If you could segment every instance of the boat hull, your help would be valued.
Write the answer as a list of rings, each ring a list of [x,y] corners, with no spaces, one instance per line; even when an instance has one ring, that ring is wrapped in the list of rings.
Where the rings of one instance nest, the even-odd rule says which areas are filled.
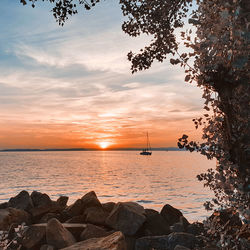
[[[153,153],[151,152],[140,152],[140,155],[151,155]]]

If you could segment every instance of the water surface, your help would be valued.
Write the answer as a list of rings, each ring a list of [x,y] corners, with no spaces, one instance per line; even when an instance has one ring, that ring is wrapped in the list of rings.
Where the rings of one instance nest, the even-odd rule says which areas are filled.
[[[142,156],[136,151],[78,151],[73,152],[0,152],[0,202],[6,201],[11,197],[23,190],[31,191],[35,190],[49,194],[53,199],[57,199],[59,195],[66,195],[70,197],[69,204],[89,191],[94,190],[101,202],[114,201],[134,201],[139,203],[146,208],[152,208],[160,211],[164,204],[168,203],[175,207],[179,208],[185,215],[191,221],[204,219],[208,215],[204,209],[202,204],[213,196],[211,192],[203,187],[203,184],[197,181],[196,175],[203,172],[207,169],[215,166],[215,161],[209,161],[204,157],[197,153],[166,151],[154,151],[151,156]]]

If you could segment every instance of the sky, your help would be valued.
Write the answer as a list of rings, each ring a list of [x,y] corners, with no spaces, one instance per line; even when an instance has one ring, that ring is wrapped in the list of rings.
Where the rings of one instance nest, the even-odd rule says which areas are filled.
[[[69,19],[64,27],[60,27],[55,21],[50,11],[51,6],[47,4],[38,4],[34,9],[29,6],[22,6],[19,1],[1,0],[0,13],[0,149],[13,148],[113,148],[144,147],[146,139],[146,131],[149,135],[152,147],[176,147],[178,138],[187,133],[193,139],[200,139],[200,132],[194,129],[192,119],[201,115],[203,104],[201,97],[201,90],[194,85],[185,83],[183,70],[177,66],[170,65],[169,60],[163,63],[154,63],[151,69],[131,75],[130,64],[125,55],[131,50],[136,52],[150,41],[148,37],[132,38],[122,32],[121,25],[124,19],[116,0],[105,1],[90,11],[79,10],[79,14]]]

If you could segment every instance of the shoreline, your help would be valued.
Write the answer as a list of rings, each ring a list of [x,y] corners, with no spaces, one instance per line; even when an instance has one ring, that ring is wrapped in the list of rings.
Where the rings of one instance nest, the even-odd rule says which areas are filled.
[[[117,202],[112,201],[104,203],[100,202],[94,191],[89,192],[78,199],[73,204],[67,205],[69,197],[65,196],[61,196],[54,202],[47,194],[34,191],[30,194],[26,191],[22,191],[17,195],[9,199],[9,201],[0,204],[0,249],[4,249],[3,245],[8,245],[9,249],[23,249],[44,250],[63,249],[74,250],[81,249],[144,250],[148,250],[153,249],[157,250],[212,249],[218,249],[218,238],[209,236],[208,231],[221,225],[218,221],[227,218],[227,224],[234,223],[241,231],[243,226],[238,216],[231,210],[226,210],[217,214],[212,214],[209,218],[206,223],[197,222],[191,223],[184,217],[181,211],[168,204],[164,205],[159,213],[153,209],[147,209],[134,202]],[[246,233],[250,232],[248,227]],[[241,241],[245,242],[243,237]]]

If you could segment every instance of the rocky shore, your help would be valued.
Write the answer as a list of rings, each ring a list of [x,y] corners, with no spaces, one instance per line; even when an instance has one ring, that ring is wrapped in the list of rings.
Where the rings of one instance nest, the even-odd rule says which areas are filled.
[[[203,223],[196,222],[191,224],[183,215],[181,211],[167,204],[161,209],[160,213],[152,209],[146,209],[140,205],[134,202],[116,202],[101,203],[93,190],[77,200],[72,205],[67,205],[68,197],[64,196],[59,197],[55,202],[46,194],[34,191],[30,194],[26,191],[22,191],[17,196],[13,197],[7,202],[0,204],[0,249],[17,249],[50,250],[62,249],[69,250],[162,250],[177,250],[200,249],[208,250],[219,249],[250,249],[250,229],[249,225],[243,225],[237,213],[229,209],[214,213]]]

